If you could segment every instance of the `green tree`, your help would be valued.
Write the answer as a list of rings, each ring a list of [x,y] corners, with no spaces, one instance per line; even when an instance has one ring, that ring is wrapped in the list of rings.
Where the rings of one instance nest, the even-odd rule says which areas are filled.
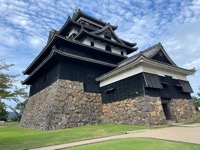
[[[15,66],[12,64],[9,65],[4,62],[5,61],[0,60],[0,102],[11,101],[9,102],[14,102],[18,104],[22,103],[22,101],[26,100],[28,96],[27,92],[25,91],[26,87],[19,87],[18,88],[17,83],[19,83],[19,80],[16,79],[20,76],[18,75],[11,75],[6,72],[8,72],[10,67]],[[5,107],[10,108],[16,115],[19,119],[20,115],[19,112],[17,110],[18,108],[13,107],[9,105],[5,105]]]
[[[193,96],[192,99],[194,103],[194,105],[197,111],[199,106],[200,108],[200,92],[196,94],[198,95],[197,96]]]
[[[7,121],[8,113],[6,110],[5,104],[1,102],[0,103],[0,121]]]
[[[21,118],[24,111],[26,105],[28,101],[28,99],[27,99],[23,102],[21,102],[16,105],[15,110],[18,110],[16,114],[15,112],[16,116],[16,121],[20,121]]]

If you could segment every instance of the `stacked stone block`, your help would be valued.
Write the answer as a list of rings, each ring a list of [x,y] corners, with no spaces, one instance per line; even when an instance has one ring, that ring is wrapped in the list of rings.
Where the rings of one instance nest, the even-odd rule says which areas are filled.
[[[146,97],[137,97],[132,99],[128,99],[120,101],[104,104],[103,107],[102,122],[106,123],[121,124],[141,125],[157,125],[166,123],[166,118],[165,118],[160,98],[154,97],[144,96]]]
[[[49,130],[65,128],[80,126],[88,124],[105,123],[120,124],[143,125],[156,125],[165,124],[166,120],[162,106],[161,99],[158,97],[143,96],[119,101],[106,104],[102,104],[101,94],[84,92],[83,83],[75,81],[65,80],[59,79],[54,83],[41,91],[30,97],[27,104],[20,123],[22,127],[33,128],[44,130]],[[183,99],[173,99],[169,101],[169,109],[171,116],[172,120],[179,122],[180,121],[186,120],[194,116],[196,113],[194,106],[191,100]]]

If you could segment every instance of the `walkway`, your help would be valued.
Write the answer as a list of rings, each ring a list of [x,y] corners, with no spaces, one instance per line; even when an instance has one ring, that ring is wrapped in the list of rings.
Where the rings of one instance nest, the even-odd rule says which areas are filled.
[[[166,128],[157,129],[149,130],[133,131],[127,132],[127,134],[113,136],[100,138],[82,141],[57,145],[46,147],[39,148],[33,149],[31,150],[52,150],[65,148],[82,145],[105,141],[110,140],[126,138],[133,138],[140,137],[151,138],[167,140],[173,141],[184,142],[192,143],[196,144],[200,144],[200,124],[185,125],[179,124],[178,124],[178,126]]]

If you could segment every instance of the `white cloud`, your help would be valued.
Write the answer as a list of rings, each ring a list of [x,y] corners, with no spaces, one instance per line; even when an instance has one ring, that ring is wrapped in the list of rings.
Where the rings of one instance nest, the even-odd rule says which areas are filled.
[[[198,58],[194,60],[191,62],[187,63],[182,67],[187,68],[193,68],[193,67],[198,70],[200,69],[200,58]],[[186,60],[187,60],[187,59],[186,58]],[[199,72],[198,71],[198,73],[199,73]]]
[[[88,2],[88,0],[77,1],[67,0],[58,1],[54,0],[49,1],[45,0],[36,1],[34,0],[25,1],[21,0],[16,1],[12,0],[1,0],[0,5],[0,52],[1,50],[0,59],[3,57],[9,61],[16,64],[17,69],[14,71],[24,70],[28,65],[42,49],[46,43],[50,29],[53,28],[57,30],[63,25],[69,15],[71,16],[75,8],[78,7],[88,14],[103,20],[119,27],[117,31],[118,36],[131,42],[137,42],[140,49],[141,50],[159,42],[162,42],[167,51],[177,64],[184,67],[194,67],[199,68],[198,64],[200,55],[199,51],[200,45],[200,30],[199,26],[200,22],[200,0],[195,0],[191,1],[185,0],[168,1],[160,0],[155,1],[151,0],[150,1],[142,0],[111,0],[107,1],[103,0],[93,1]],[[198,70],[194,78],[199,77],[199,73]],[[196,90],[197,85],[194,85]]]

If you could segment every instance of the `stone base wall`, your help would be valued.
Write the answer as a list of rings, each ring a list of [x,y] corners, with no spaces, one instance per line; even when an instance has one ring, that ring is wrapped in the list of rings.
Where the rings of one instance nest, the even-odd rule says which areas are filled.
[[[179,122],[187,120],[191,118],[196,115],[196,111],[193,103],[191,99],[187,100],[189,99],[171,99],[169,105],[169,109],[172,120],[176,120],[174,121]]]
[[[110,103],[106,104],[102,104],[101,94],[91,93],[84,92],[83,83],[74,81],[66,80],[60,80],[60,79],[48,87],[41,91],[30,97],[27,104],[20,123],[22,127],[33,128],[44,130],[49,130],[65,128],[70,127],[80,126],[88,124],[103,123],[123,124],[140,125],[158,125],[166,123],[166,118],[163,109],[160,97],[149,97],[151,96],[138,97]],[[196,113],[192,100],[182,99],[173,99],[169,101],[168,105],[172,120],[179,122],[180,121],[186,120],[194,116]]]
[[[103,108],[102,113],[103,111],[102,118],[102,122],[104,123],[123,124],[142,125],[157,125],[164,124],[166,123],[166,119],[163,110],[161,103],[161,99],[157,97],[152,97],[146,96],[144,97],[139,97],[116,102],[114,102],[107,104],[103,104]]]
[[[84,92],[83,87],[83,83],[78,82],[74,81],[64,80],[58,80],[50,86],[30,97],[27,104],[20,123],[22,127],[32,128],[36,128],[42,130],[48,130],[64,128],[69,127],[81,126],[87,124],[92,124],[100,122],[100,118],[102,110],[102,100],[100,94],[92,93],[88,93]]]

